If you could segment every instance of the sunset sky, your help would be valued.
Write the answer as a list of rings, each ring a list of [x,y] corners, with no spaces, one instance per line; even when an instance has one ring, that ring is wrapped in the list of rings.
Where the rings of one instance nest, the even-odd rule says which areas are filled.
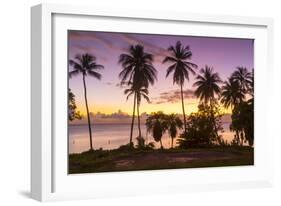
[[[74,59],[76,54],[80,54],[89,53],[96,56],[98,64],[104,65],[104,69],[99,71],[102,75],[102,79],[100,81],[90,76],[86,77],[86,81],[88,93],[89,112],[108,114],[116,113],[120,110],[131,115],[133,104],[133,98],[130,98],[127,102],[124,93],[124,88],[120,87],[118,75],[123,68],[118,63],[119,55],[127,51],[129,46],[133,44],[139,44],[143,45],[145,51],[154,55],[154,60],[153,64],[158,72],[158,79],[154,85],[149,88],[149,96],[152,103],[147,103],[143,99],[140,109],[140,113],[147,112],[163,111],[166,113],[182,113],[179,90],[179,85],[173,85],[172,79],[172,75],[167,78],[165,77],[167,68],[169,64],[162,64],[164,57],[168,54],[167,49],[170,45],[175,45],[176,41],[181,41],[183,45],[189,45],[193,54],[190,61],[198,65],[198,70],[206,65],[213,67],[216,72],[218,72],[222,80],[226,80],[238,65],[246,67],[250,70],[254,67],[253,63],[254,59],[253,45],[254,41],[250,39],[213,38],[205,37],[160,35],[140,34],[93,32],[69,31],[68,37],[69,51],[69,59]],[[75,96],[78,111],[85,115],[85,105],[84,100],[82,76],[78,75],[69,79],[69,87]],[[185,83],[184,87],[185,91],[185,109],[187,114],[197,111],[198,100],[193,95],[193,90],[194,76],[190,75],[190,81]],[[231,111],[223,110],[224,112],[228,113]],[[69,71],[73,70],[70,65]]]

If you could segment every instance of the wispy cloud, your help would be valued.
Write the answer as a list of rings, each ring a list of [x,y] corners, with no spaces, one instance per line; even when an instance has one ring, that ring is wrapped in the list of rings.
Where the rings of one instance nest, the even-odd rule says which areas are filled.
[[[169,54],[167,50],[167,49],[164,48],[152,43],[136,37],[132,35],[128,34],[124,34],[120,36],[123,37],[121,38],[129,44],[140,44],[144,46],[144,48],[153,54],[155,58],[154,60],[161,63],[163,61],[164,57],[168,55]]]
[[[180,101],[181,101],[181,91],[179,90],[171,90],[171,91],[159,93],[161,94],[157,97],[155,98],[152,98],[152,104],[156,104],[171,103],[176,103]],[[186,89],[188,90],[184,90],[183,93],[184,98],[189,99],[195,99],[194,91],[192,90]]]

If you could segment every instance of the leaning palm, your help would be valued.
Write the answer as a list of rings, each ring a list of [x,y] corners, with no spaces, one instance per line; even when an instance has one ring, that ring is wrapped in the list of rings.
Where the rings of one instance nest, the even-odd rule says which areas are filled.
[[[221,100],[220,100],[222,104],[225,108],[229,108],[229,107],[233,108],[243,101],[245,98],[245,94],[241,91],[239,82],[233,79],[234,78],[229,78],[228,81],[226,81],[222,87],[221,96]]]
[[[194,70],[194,69],[198,67],[197,65],[189,61],[192,57],[192,53],[189,47],[190,46],[183,46],[180,41],[177,41],[176,45],[174,46],[170,46],[168,49],[171,55],[166,57],[163,61],[163,63],[168,63],[172,64],[168,67],[166,75],[167,78],[172,72],[173,74],[173,84],[176,84],[175,83],[180,86],[181,92],[181,96],[182,106],[184,121],[184,128],[186,132],[186,118],[184,104],[183,87],[185,80],[189,81],[189,75],[190,73],[194,75],[196,74]]]
[[[214,102],[215,98],[220,94],[220,88],[219,84],[223,82],[222,81],[217,72],[215,73],[212,67],[210,67],[206,65],[205,68],[201,68],[199,76],[198,74],[196,78],[197,81],[192,85],[197,87],[195,91],[195,95],[200,99],[200,101],[206,104]]]
[[[86,108],[87,114],[88,124],[90,143],[90,150],[93,150],[92,139],[91,124],[89,112],[87,97],[87,93],[86,82],[85,77],[88,75],[93,77],[99,80],[101,79],[101,74],[97,72],[97,70],[105,68],[103,66],[96,63],[96,57],[90,54],[86,53],[82,55],[76,55],[74,60],[70,59],[69,64],[72,66],[73,70],[69,72],[69,76],[71,77],[80,74],[82,75],[84,90],[84,95]]]
[[[132,84],[130,88],[125,90],[124,93],[125,94],[127,95],[127,99],[132,95],[134,94],[136,99],[137,109],[138,122],[139,138],[143,136],[141,134],[140,119],[139,108],[141,103],[141,99],[143,98],[148,102],[150,102],[148,95],[148,93],[149,93],[147,88],[143,87],[139,89],[140,88],[135,88]],[[136,106],[135,104],[134,107]],[[133,112],[135,112],[134,110]],[[134,114],[133,116],[135,116]]]
[[[119,74],[119,78],[121,79],[121,84],[128,84],[128,85],[132,84],[134,88],[139,89],[144,87],[147,88],[154,83],[157,78],[157,72],[152,63],[153,61],[153,55],[149,53],[144,52],[144,47],[138,44],[136,45],[131,45],[129,48],[128,53],[124,53],[120,55],[119,59],[119,63],[122,65],[123,69]],[[135,92],[134,97],[132,121],[130,133],[130,145],[132,145],[132,140],[134,121],[135,111],[135,107],[137,103],[137,97]]]
[[[166,119],[167,123],[168,131],[171,138],[171,148],[173,148],[173,144],[174,138],[176,138],[178,131],[178,129],[182,129],[183,123],[181,119],[176,115],[174,114],[169,114],[171,115],[167,115]]]

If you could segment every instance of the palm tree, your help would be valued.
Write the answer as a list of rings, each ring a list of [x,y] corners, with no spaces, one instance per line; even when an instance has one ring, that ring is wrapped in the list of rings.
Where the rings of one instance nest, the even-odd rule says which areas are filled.
[[[218,96],[219,95],[221,90],[220,89],[219,84],[223,82],[222,81],[218,73],[214,73],[213,68],[206,65],[205,67],[200,70],[201,75],[197,75],[196,79],[197,81],[192,85],[197,87],[195,91],[195,95],[200,99],[200,101],[207,105],[209,104],[211,109],[211,118],[213,122],[215,133],[219,141],[219,139],[218,130],[216,124],[215,116],[213,112],[213,108],[215,103],[216,103],[216,96]]]
[[[221,90],[219,84],[223,82],[222,81],[217,72],[215,73],[214,74],[213,68],[206,65],[204,69],[203,67],[200,71],[201,75],[197,75],[196,79],[197,81],[192,85],[197,87],[195,91],[195,95],[200,99],[200,101],[206,104],[210,104],[215,101],[215,97],[219,95]]]
[[[144,87],[144,88],[148,88],[150,84],[152,86],[157,78],[157,72],[152,63],[153,61],[153,55],[149,53],[144,52],[144,47],[138,44],[136,45],[130,45],[128,53],[124,53],[119,56],[119,62],[123,68],[119,75],[120,80],[121,78],[121,84],[125,84],[132,85],[135,90],[139,90]],[[131,127],[130,134],[130,145],[132,145],[132,139],[134,122],[135,114],[135,109],[137,102],[137,96],[134,91],[134,96],[133,111]]]
[[[166,77],[167,78],[173,71],[173,84],[176,84],[175,83],[180,86],[181,92],[182,107],[184,120],[184,128],[186,132],[186,120],[184,104],[183,87],[185,80],[189,81],[189,73],[191,73],[194,75],[196,74],[194,70],[194,68],[195,68],[199,67],[197,65],[187,60],[190,60],[192,56],[192,52],[190,50],[189,46],[183,46],[180,41],[177,41],[175,46],[171,46],[167,49],[171,54],[170,56],[166,56],[164,60],[163,59],[163,63],[171,63],[167,70]]]
[[[251,83],[251,80],[252,76],[250,71],[249,73],[246,67],[244,67],[240,66],[236,68],[236,72],[235,70],[231,76],[234,79],[232,80],[238,81],[238,82],[240,85],[241,89],[243,92],[247,92],[247,90],[248,90]]]
[[[247,92],[251,95],[252,99],[251,97],[251,101],[253,101],[254,95],[254,69],[252,69],[252,72],[250,73],[249,86],[248,84],[249,87]]]
[[[221,98],[221,102],[225,108],[227,108],[231,107],[232,109],[232,122],[229,129],[234,130],[234,125],[235,127],[236,135],[235,137],[236,141],[240,142],[240,137],[238,128],[236,124],[237,121],[235,120],[238,119],[234,117],[238,116],[236,114],[238,110],[240,104],[244,102],[243,101],[245,98],[245,94],[242,90],[239,81],[236,80],[231,77],[224,83],[224,85],[222,87]]]
[[[87,114],[88,124],[90,143],[90,150],[93,150],[92,139],[91,125],[89,111],[87,97],[87,93],[86,82],[85,77],[88,75],[93,77],[99,80],[101,79],[101,74],[97,72],[97,70],[105,68],[103,66],[96,63],[96,57],[90,54],[86,53],[82,55],[79,55],[81,54],[76,55],[74,60],[70,59],[69,64],[72,66],[73,70],[69,72],[69,74],[70,78],[75,75],[82,74],[82,77],[84,89],[84,95],[86,108]]]
[[[148,102],[150,102],[148,95],[148,89],[144,87],[140,88],[135,88],[133,84],[132,83],[131,88],[125,90],[124,93],[125,94],[127,95],[127,100],[133,93],[136,99],[137,108],[138,124],[139,136],[137,137],[142,137],[141,132],[140,122],[140,118],[139,109],[141,101],[141,98],[143,98]],[[135,105],[134,106],[135,108]]]
[[[221,102],[225,108],[229,108],[229,107],[233,108],[236,106],[245,99],[245,94],[241,91],[239,82],[234,80],[233,78],[229,78],[228,81],[224,82],[224,85],[222,86],[221,97]]]
[[[167,115],[166,119],[167,123],[168,131],[171,138],[171,148],[173,148],[173,141],[175,137],[176,139],[177,133],[177,128],[182,129],[183,123],[180,118],[177,115],[173,114],[169,114],[171,115]]]
[[[163,149],[162,138],[163,135],[168,128],[167,123],[165,116],[166,115],[162,112],[158,112],[150,114],[146,120],[146,125],[148,133],[149,132],[151,132],[153,137],[156,142],[160,142],[161,149]]]

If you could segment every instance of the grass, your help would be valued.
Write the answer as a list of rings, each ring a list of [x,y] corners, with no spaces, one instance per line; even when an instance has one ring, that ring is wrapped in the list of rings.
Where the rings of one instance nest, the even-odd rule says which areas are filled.
[[[124,171],[147,170],[165,169],[188,168],[215,167],[228,166],[254,165],[254,149],[249,147],[215,147],[213,148],[198,148],[183,150],[184,149],[146,150],[138,150],[134,149],[130,151],[126,150],[98,150],[86,152],[79,154],[73,154],[69,155],[69,174],[86,173],[103,172]]]

